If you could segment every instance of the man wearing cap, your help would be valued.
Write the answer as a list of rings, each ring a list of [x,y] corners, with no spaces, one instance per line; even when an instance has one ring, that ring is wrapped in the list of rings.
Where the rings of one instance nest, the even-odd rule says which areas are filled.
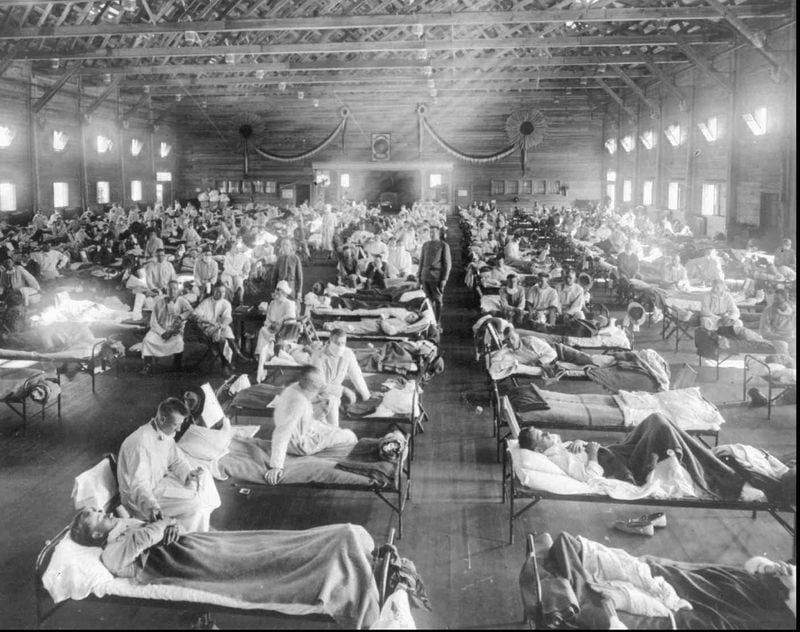
[[[524,288],[519,284],[519,279],[516,273],[512,273],[507,276],[505,285],[501,287],[499,292],[500,310],[503,317],[517,324],[520,324],[525,312],[525,302],[526,300]]]
[[[176,278],[175,269],[171,262],[167,261],[164,249],[160,247],[155,254],[156,260],[148,263],[146,268],[145,275],[147,286],[150,291],[157,294],[166,293],[167,287],[170,281]]]
[[[731,294],[728,292],[724,281],[716,278],[712,283],[711,290],[701,298],[701,326],[708,330],[715,331],[722,327],[741,327],[740,312]]]
[[[439,230],[433,230],[430,234],[430,240],[424,243],[421,250],[418,277],[421,286],[426,296],[433,306],[436,323],[440,326],[441,313],[443,302],[443,294],[452,266],[451,256],[449,245],[439,239]]]
[[[212,286],[216,284],[219,272],[219,266],[213,257],[212,250],[209,246],[203,248],[202,254],[196,261],[194,265],[194,280],[198,293],[201,297],[210,295]]]
[[[192,308],[190,304],[184,297],[180,296],[180,282],[176,279],[172,279],[167,285],[167,294],[158,298],[155,302],[150,320],[150,327],[142,342],[143,374],[150,375],[153,369],[153,357],[165,357],[174,355],[174,370],[181,370],[184,345],[183,329],[186,321],[192,313]]]
[[[538,324],[547,324],[554,327],[556,318],[560,308],[559,300],[557,291],[549,285],[550,274],[541,271],[538,275],[538,283],[529,289],[526,298],[526,302],[531,319]]]
[[[585,293],[581,285],[576,283],[576,274],[574,270],[570,269],[565,271],[564,278],[564,283],[559,294],[559,301],[562,315],[567,319],[585,319],[585,314],[584,309],[586,300]]]
[[[255,354],[258,358],[259,362],[258,370],[259,382],[263,379],[262,372],[263,363],[270,359],[274,354],[274,345],[276,336],[285,320],[297,318],[297,304],[289,298],[291,294],[291,289],[287,281],[279,281],[273,293],[273,300],[268,303],[265,310],[265,322],[259,331],[256,343]]]

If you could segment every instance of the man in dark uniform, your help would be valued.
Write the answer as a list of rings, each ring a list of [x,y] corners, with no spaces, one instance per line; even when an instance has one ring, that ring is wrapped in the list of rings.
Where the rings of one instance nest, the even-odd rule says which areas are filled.
[[[440,239],[440,233],[439,229],[432,229],[431,234],[431,239],[423,244],[420,256],[418,279],[426,296],[432,303],[437,323],[440,325],[441,312],[443,301],[443,292],[452,267],[451,255],[449,245]]]

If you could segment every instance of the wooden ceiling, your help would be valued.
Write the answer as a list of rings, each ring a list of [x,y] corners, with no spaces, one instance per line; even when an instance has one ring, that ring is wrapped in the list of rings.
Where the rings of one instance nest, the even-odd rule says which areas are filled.
[[[151,120],[214,121],[215,127],[250,117],[288,117],[330,128],[341,105],[357,103],[365,111],[412,114],[417,103],[433,104],[451,120],[474,120],[480,112],[507,113],[515,106],[536,107],[554,116],[582,113],[638,99],[647,107],[656,108],[642,90],[654,81],[680,99],[673,74],[694,65],[710,80],[724,85],[728,78],[714,68],[714,58],[737,47],[755,47],[778,76],[786,59],[764,46],[766,32],[795,24],[794,0],[133,0],[61,1],[4,0],[0,5],[0,75],[17,60],[29,60],[36,80],[57,89],[76,76],[94,100],[91,106],[118,95],[127,113],[149,109]]]

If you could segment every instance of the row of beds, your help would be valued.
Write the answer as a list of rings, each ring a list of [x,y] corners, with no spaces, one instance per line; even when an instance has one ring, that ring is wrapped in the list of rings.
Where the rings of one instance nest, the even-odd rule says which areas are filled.
[[[514,544],[516,521],[543,501],[607,503],[648,507],[673,507],[751,512],[754,519],[759,511],[768,513],[792,536],[792,560],[796,557],[796,504],[769,499],[728,501],[690,497],[620,499],[602,493],[567,491],[548,483],[546,474],[528,471],[519,467],[517,438],[522,427],[529,426],[547,430],[614,433],[628,433],[636,413],[625,404],[647,402],[648,413],[659,409],[673,419],[680,414],[680,407],[691,401],[694,410],[701,410],[703,414],[685,417],[679,427],[706,445],[709,440],[718,445],[720,425],[724,420],[718,409],[692,386],[694,371],[687,365],[672,373],[671,391],[660,392],[656,378],[626,364],[601,370],[618,374],[611,380],[593,379],[611,393],[607,394],[566,394],[539,388],[534,382],[535,371],[499,375],[492,371],[492,358],[502,348],[501,336],[486,312],[474,329],[477,356],[486,374],[492,408],[493,434],[496,439],[498,460],[502,460],[501,499],[507,504],[508,544]],[[765,626],[764,609],[772,609],[766,627],[795,627],[794,614],[773,594],[765,593],[765,581],[774,581],[730,566],[709,564],[690,564],[645,556],[639,559],[649,565],[653,576],[673,580],[679,596],[692,604],[693,611],[682,611],[668,619],[620,614],[623,624],[639,629],[673,627],[748,628]],[[580,567],[580,539],[564,532],[556,540],[558,552],[544,560],[536,552],[534,533],[527,536],[527,550],[520,581],[525,621],[532,627],[587,627],[574,619],[581,610],[596,606],[597,594],[585,587],[586,572]],[[611,353],[632,350],[632,341],[557,336],[528,331],[523,333],[540,337],[550,343],[563,343],[588,353]],[[743,398],[749,384],[762,377],[770,387],[770,405],[774,400],[772,388],[789,388],[774,382],[771,367],[753,352],[774,353],[774,349],[746,349]],[[564,612],[552,613],[552,605],[563,600],[563,589],[567,583],[578,597],[571,621],[563,618]],[[589,380],[594,377],[590,368],[563,365],[560,379]],[[666,305],[665,336],[676,326]],[[564,548],[577,553],[576,559],[565,560]],[[756,364],[765,370],[755,375],[750,372]],[[724,590],[708,581],[724,580]],[[624,391],[620,384],[637,390]]]
[[[284,476],[273,492],[279,494],[283,488],[310,488],[374,494],[388,505],[397,519],[397,539],[403,536],[403,510],[411,497],[412,464],[416,438],[422,433],[428,418],[420,400],[423,385],[428,375],[428,362],[438,355],[438,347],[424,340],[422,334],[406,337],[348,334],[348,345],[356,354],[371,392],[377,393],[402,386],[411,394],[408,412],[398,413],[379,408],[370,415],[351,414],[341,408],[340,422],[344,426],[358,423],[370,437],[388,430],[401,430],[408,438],[401,457],[392,464],[390,475],[372,476],[339,469],[335,466],[347,454],[335,448],[309,457],[287,457]],[[238,422],[251,418],[262,420],[272,418],[271,401],[284,387],[295,380],[299,366],[287,364],[268,365],[264,382],[231,393],[231,386],[240,376],[231,377],[215,393],[234,430],[229,451],[217,463],[218,471],[236,486],[248,489],[254,485],[267,493],[263,477],[270,453],[269,442],[256,437],[262,426],[241,426]],[[224,612],[264,612],[263,605],[241,602],[235,603],[212,592],[200,594],[190,589],[154,592],[125,579],[116,578],[72,594],[73,599],[88,598],[110,599],[129,604],[170,606],[190,610]],[[53,577],[74,575],[75,567],[89,563],[85,558],[70,556],[66,563],[59,547],[74,546],[65,528],[41,550],[36,562],[37,614],[41,625],[61,604],[61,600],[52,607]],[[372,595],[377,590],[380,607],[384,604],[394,583],[388,578],[399,562],[392,527],[388,545],[380,548],[380,555],[374,559],[375,585],[361,586]],[[329,335],[321,326],[328,320],[348,318],[342,309],[337,309],[303,317],[299,343],[316,341]],[[106,458],[99,469],[106,493],[99,493],[106,508],[112,509],[119,503],[112,459]],[[378,291],[353,293],[352,298],[385,306],[391,297]],[[314,620],[331,620],[331,613],[319,604],[308,604],[300,609]],[[390,369],[380,361],[387,345],[404,352],[405,363],[393,362]],[[296,604],[278,604],[265,609],[271,614],[295,616],[299,611]],[[373,317],[382,309],[366,310],[362,306],[352,318]],[[68,564],[69,569],[53,568],[54,557],[57,565]],[[394,307],[411,307],[407,304]]]

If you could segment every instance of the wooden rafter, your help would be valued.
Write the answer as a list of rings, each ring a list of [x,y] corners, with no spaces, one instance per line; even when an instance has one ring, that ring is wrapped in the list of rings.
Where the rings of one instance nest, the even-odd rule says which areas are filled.
[[[646,95],[642,89],[634,80],[630,73],[625,71],[620,66],[615,66],[614,69],[616,73],[643,103],[653,112],[657,112],[659,108],[657,103]]]
[[[685,36],[674,32],[673,36],[677,45],[686,56],[704,73],[728,93],[732,92],[733,88],[729,79],[713,68],[712,62],[704,56],[693,49],[686,40]]]
[[[76,76],[80,68],[80,62],[78,62],[61,75],[59,78],[32,107],[33,113],[38,113],[57,93],[69,80]]]
[[[607,85],[603,79],[599,78],[595,78],[595,80],[600,87],[616,102],[619,107],[627,113],[629,117],[636,118],[637,114],[635,110],[626,105],[623,99],[613,90]]]
[[[83,111],[84,116],[88,117],[110,96],[116,91],[120,82],[120,77],[115,77],[102,93],[91,102]]]
[[[680,104],[687,104],[687,98],[681,89],[675,85],[671,78],[655,63],[657,61],[653,55],[648,56],[635,52],[632,56],[643,63],[655,76],[661,84],[665,86],[678,100]]]

